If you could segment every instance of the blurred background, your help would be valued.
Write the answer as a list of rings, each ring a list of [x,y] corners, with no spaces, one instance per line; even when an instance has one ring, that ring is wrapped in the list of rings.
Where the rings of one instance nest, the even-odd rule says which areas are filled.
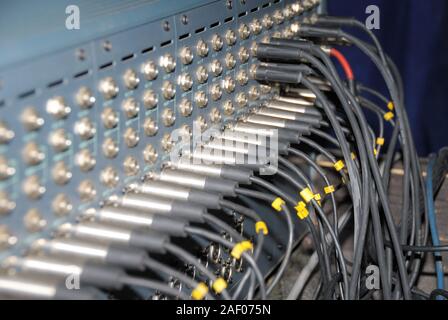
[[[405,90],[405,102],[412,128],[416,146],[420,155],[424,156],[439,149],[448,144],[448,0],[327,0],[327,8],[330,15],[355,17],[359,20],[364,22],[369,15],[365,13],[367,5],[377,5],[380,10],[380,29],[374,31],[386,51],[396,63],[404,80]],[[350,62],[357,78],[365,84],[381,90],[385,95],[386,91],[382,79],[376,68],[371,64],[366,65],[367,59],[359,50],[342,50]],[[364,34],[356,32],[357,36],[367,40]]]

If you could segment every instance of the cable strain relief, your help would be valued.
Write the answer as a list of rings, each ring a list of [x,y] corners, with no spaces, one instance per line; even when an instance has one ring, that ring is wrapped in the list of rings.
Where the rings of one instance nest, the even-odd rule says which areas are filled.
[[[154,216],[153,221],[151,228],[152,230],[156,230],[161,233],[168,234],[174,237],[186,237],[187,235],[185,228],[188,224],[188,223],[184,221],[171,219],[164,217],[158,216]]]
[[[122,269],[115,267],[95,264],[88,262],[83,266],[83,270],[81,274],[81,282],[85,283],[105,289],[121,290],[123,286],[120,279],[125,273]]]
[[[178,201],[176,200],[172,202],[171,211],[172,215],[176,218],[185,219],[188,221],[201,223],[204,222],[203,216],[207,211],[205,206],[197,204],[188,203],[183,201]]]
[[[114,244],[111,244],[108,249],[106,258],[106,262],[116,266],[132,269],[141,270],[145,269],[144,259],[145,260],[147,256],[144,250],[131,247]]]
[[[95,288],[91,287],[80,288],[69,290],[65,283],[56,288],[56,291],[54,297],[55,300],[101,300],[106,299],[105,295],[99,290]]]
[[[222,196],[216,193],[206,192],[205,191],[190,189],[188,197],[188,201],[195,203],[201,204],[210,209],[219,209],[220,207],[219,203],[222,198]]]
[[[158,253],[163,254],[166,252],[162,245],[166,242],[169,241],[169,237],[165,234],[163,234],[146,230],[145,231],[141,230],[133,230],[131,233],[130,244],[135,247],[142,248],[154,253]]]

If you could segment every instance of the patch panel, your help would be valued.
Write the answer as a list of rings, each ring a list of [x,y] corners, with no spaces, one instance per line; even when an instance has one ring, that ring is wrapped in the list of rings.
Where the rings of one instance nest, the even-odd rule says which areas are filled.
[[[255,42],[273,35],[288,35],[290,22],[306,18],[314,3],[304,4],[292,1],[243,1],[200,1],[185,11],[175,11],[135,26],[98,37],[94,34],[89,34],[86,41],[74,42],[66,48],[34,57],[7,64],[0,69],[1,88],[0,161],[0,260],[12,255],[25,254],[36,239],[51,236],[61,224],[78,221],[82,212],[99,206],[108,197],[121,193],[126,186],[140,180],[146,173],[159,170],[161,165],[168,160],[175,141],[171,135],[176,128],[190,133],[195,123],[202,131],[213,126],[220,128],[247,112],[253,104],[272,95],[270,86],[261,85],[250,77]],[[148,7],[157,10],[157,4]]]

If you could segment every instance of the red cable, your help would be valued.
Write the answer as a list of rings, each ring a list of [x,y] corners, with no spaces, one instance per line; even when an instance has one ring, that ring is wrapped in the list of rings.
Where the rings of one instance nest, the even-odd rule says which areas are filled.
[[[331,48],[330,51],[330,56],[336,58],[342,67],[345,73],[348,80],[354,80],[354,75],[351,67],[349,63],[345,57],[341,52],[334,48]]]

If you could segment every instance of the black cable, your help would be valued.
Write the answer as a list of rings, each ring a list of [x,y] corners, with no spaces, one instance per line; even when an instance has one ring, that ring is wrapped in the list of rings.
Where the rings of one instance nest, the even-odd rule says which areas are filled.
[[[266,290],[266,294],[269,295],[280,280],[284,273],[289,263],[291,256],[293,247],[294,235],[293,231],[294,227],[289,208],[285,205],[281,207],[284,211],[287,223],[288,231],[288,237],[286,249],[281,263],[273,279],[270,283]]]
[[[315,171],[321,176],[327,186],[330,186],[331,184],[327,176],[321,168],[307,155],[303,152],[297,149],[290,147],[289,146],[288,151],[288,152],[299,157],[300,157],[305,160],[308,164],[312,166]],[[336,200],[334,196],[334,192],[331,192],[330,195],[332,205],[333,215],[333,226],[336,233],[338,229],[337,222],[337,209]]]
[[[321,244],[315,227],[311,220],[308,217],[305,221],[313,239],[317,254],[319,258],[321,269],[323,279],[325,279],[325,283],[329,280],[326,276],[330,273],[326,269],[324,262],[325,257],[323,255],[321,248]],[[257,177],[251,177],[251,181],[256,184],[257,184],[275,194],[281,198],[285,201],[290,205],[294,207],[297,203],[294,199],[275,186]]]
[[[203,229],[191,226],[187,226],[186,229],[187,232],[203,237],[215,242],[219,243],[223,245],[229,249],[233,249],[234,245],[233,243],[213,233]],[[259,289],[262,299],[265,300],[266,298],[266,290],[264,282],[264,278],[255,261],[251,255],[246,252],[243,252],[242,255],[245,260],[250,266],[253,272],[254,272],[259,284]]]
[[[169,252],[180,259],[194,266],[208,278],[212,281],[216,281],[216,277],[208,268],[203,265],[192,255],[183,249],[177,246],[170,243],[165,243],[164,248]],[[230,295],[225,288],[221,293],[224,298],[228,300],[230,299]]]
[[[243,214],[253,219],[255,223],[261,221],[262,221],[261,217],[253,210],[230,201],[226,200],[221,200],[220,205],[222,206]],[[263,245],[264,239],[264,235],[262,231],[257,234],[258,237],[254,253],[254,257],[257,262],[259,259]],[[249,275],[250,274],[246,273],[240,282],[240,284],[235,291],[232,298],[236,299],[239,295],[247,280]],[[254,289],[253,285],[251,285],[248,296],[251,296]],[[250,281],[253,283],[253,276]],[[238,191],[235,192],[238,194]]]
[[[443,289],[434,289],[430,294],[429,300],[436,300],[438,296],[441,296],[445,298],[446,299],[448,299],[448,291]]]
[[[285,252],[284,257],[280,265],[276,274],[270,284],[266,290],[266,294],[269,295],[277,284],[281,278],[289,262],[292,253],[294,237],[294,227],[290,211],[286,206],[282,206],[285,212],[285,218],[287,223],[288,231],[288,238]],[[271,196],[263,197],[268,199],[268,201],[271,202],[274,200]],[[253,177],[256,181],[260,178]],[[254,192],[248,194],[251,194],[249,195],[255,195]],[[259,194],[255,194],[256,197],[259,197]],[[237,192],[241,192],[240,188]],[[242,192],[244,193],[244,189]]]
[[[204,218],[208,223],[212,227],[219,232],[221,231],[225,231],[227,233],[234,239],[238,242],[242,241],[245,239],[243,237],[226,223],[223,221],[208,213],[203,214]]]
[[[312,140],[305,137],[300,137],[298,141],[303,142],[317,151],[331,162],[334,164],[337,160],[335,156],[329,151],[328,150]],[[343,181],[346,182],[348,181],[348,177],[345,171],[343,170],[342,170],[338,172],[342,177]],[[350,186],[349,184],[346,184],[346,186],[351,197],[352,197]]]
[[[253,198],[254,198],[266,201],[270,203],[271,203],[275,200],[276,196],[268,194],[262,192],[249,189],[241,188],[242,187],[237,187],[235,190],[236,193],[239,194]]]
[[[155,271],[160,272],[160,271],[177,279],[185,284],[190,287],[193,288],[197,287],[198,283],[198,282],[184,274],[165,264],[161,263],[154,259],[148,257],[144,262],[146,267]]]
[[[338,147],[339,145],[338,141],[330,135],[318,129],[314,128],[310,128],[310,132],[323,139]]]
[[[380,182],[381,178],[376,162],[376,160],[372,150],[367,149],[367,155],[380,198],[385,213],[386,221],[394,243],[394,249],[399,268],[400,276],[404,286],[403,290],[406,298],[410,298],[410,292],[406,272],[404,260],[402,254],[399,250],[399,244],[389,206],[386,193]],[[365,120],[362,113],[359,112],[356,100],[342,87],[338,87],[337,81],[333,86],[341,101],[343,106],[345,106],[345,97],[347,97],[352,105],[356,107],[352,109],[357,113],[357,117],[363,121],[358,122],[361,125],[363,140],[368,141],[370,140],[367,128],[365,125]],[[304,76],[300,81],[310,89],[314,89],[313,92],[320,101],[325,101],[325,98],[320,94],[318,89],[309,81]],[[366,228],[366,218],[364,224],[361,227],[361,236],[360,240],[363,241]],[[302,54],[308,61],[312,61],[314,65],[319,66],[320,63],[312,57],[309,57]],[[363,196],[368,195],[368,191],[364,188],[368,187],[363,179]],[[367,163],[365,155],[361,154],[362,159],[360,160],[362,166]],[[359,141],[362,140],[356,130],[354,130],[355,139]],[[322,56],[322,59],[327,62],[327,66],[331,65],[331,62],[327,61],[328,57]],[[343,108],[346,109],[346,113],[350,118],[351,108]],[[364,199],[363,205],[365,206],[369,201],[368,199]],[[357,284],[353,280],[357,278],[357,276],[352,278],[352,285]],[[326,78],[330,80],[332,76],[326,73]],[[326,72],[324,68],[318,69],[325,74]],[[358,251],[359,253],[354,255],[360,259],[360,251]],[[363,147],[358,145],[358,149],[363,150]],[[352,125],[352,129],[355,129],[353,126],[354,122],[350,121]],[[353,271],[357,272],[360,268],[358,267]],[[342,89],[344,93],[337,92]],[[358,247],[361,251],[362,246]],[[364,174],[363,178],[368,176]],[[400,104],[398,100],[396,104]],[[370,143],[366,143],[366,145],[370,145]],[[362,172],[366,172],[364,168]],[[336,73],[334,70],[332,73]]]
[[[381,225],[380,216],[379,211],[377,205],[376,198],[373,186],[372,185],[371,200],[371,208],[370,212],[372,217],[373,229],[375,246],[377,253],[377,257],[380,275],[380,279],[382,286],[383,296],[385,300],[391,300],[391,288],[390,284],[388,280],[388,274],[387,270],[386,255],[384,249],[384,244]]]
[[[448,245],[430,246],[415,246],[403,245],[401,246],[403,251],[422,252],[429,252],[448,251]],[[390,246],[390,243],[386,242],[385,245]]]
[[[174,297],[178,297],[183,300],[188,300],[192,299],[189,296],[177,289],[170,287],[166,284],[161,282],[145,279],[129,276],[123,276],[120,280],[127,285],[147,288],[159,291],[164,294],[169,295]]]
[[[298,176],[302,179],[303,183],[300,183],[291,176],[286,172],[279,168],[277,170],[277,174],[284,179],[289,182],[295,187],[301,190],[305,188],[305,183],[313,192],[314,188],[312,188],[310,183],[306,177],[301,171],[300,169],[296,167],[291,163],[287,160],[280,156],[278,159],[280,163],[285,165],[294,172],[296,172]],[[328,280],[331,279],[331,271],[329,256],[330,256],[327,250],[325,239],[325,235],[320,220],[318,220],[318,226],[317,231],[318,229],[320,239],[318,243],[321,243],[322,253],[324,260],[321,262],[325,265],[326,275]],[[309,209],[314,210],[314,208],[312,207]]]
[[[353,18],[336,17],[326,16],[317,16],[316,23],[319,24],[324,24],[324,25],[328,24],[334,26],[344,26],[355,27],[367,33],[374,43],[383,64],[387,66],[387,61],[381,45],[378,39],[375,35],[371,30],[367,28],[365,24]]]
[[[222,206],[240,213],[256,222],[262,220],[260,216],[253,210],[249,208],[240,205],[231,201],[223,199],[224,200],[220,200],[220,205]],[[246,191],[252,191],[248,189],[237,188],[238,190],[237,194],[238,193]]]

